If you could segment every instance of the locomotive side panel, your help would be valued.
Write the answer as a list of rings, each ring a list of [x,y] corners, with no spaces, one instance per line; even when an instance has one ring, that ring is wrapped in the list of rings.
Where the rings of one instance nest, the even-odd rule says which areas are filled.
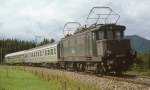
[[[83,34],[79,34],[81,35],[75,36],[77,39],[77,43],[76,48],[78,48],[77,53],[79,54],[75,55],[79,57],[84,57],[85,55],[85,51],[86,53],[85,48],[85,35]]]
[[[77,45],[76,41],[76,37],[71,37],[73,38],[69,38],[69,48],[68,46],[69,50],[68,57],[71,57],[69,56],[74,57],[77,55],[77,50],[76,45]]]
[[[84,35],[86,35],[86,39],[85,43],[86,53],[85,51],[86,55],[84,56],[91,57],[93,56],[93,45],[92,36],[91,32],[88,32]]]
[[[90,32],[83,32],[85,33],[81,33],[68,37],[61,40],[60,44],[61,48],[60,46],[61,50],[61,56],[64,60],[69,61],[84,61],[88,58],[86,57],[92,57],[93,53],[93,49],[92,38],[92,33]]]
[[[103,57],[105,53],[104,51],[106,51],[106,43],[102,42],[104,41],[100,41],[98,42],[97,43],[97,54],[99,57]]]

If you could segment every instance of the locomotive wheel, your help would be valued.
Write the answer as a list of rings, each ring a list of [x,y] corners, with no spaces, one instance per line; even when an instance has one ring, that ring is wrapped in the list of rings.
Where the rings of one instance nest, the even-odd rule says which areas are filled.
[[[68,63],[65,63],[64,65],[64,69],[67,70],[68,68]]]
[[[73,70],[76,71],[77,71],[77,63],[75,62],[73,62]]]
[[[95,74],[97,74],[101,73],[101,66],[102,65],[98,64],[96,66]]]
[[[88,67],[86,63],[85,66],[85,72],[88,72]]]
[[[107,75],[107,67],[106,62],[101,62],[100,73],[105,75],[106,73]]]
[[[81,69],[84,73],[85,69],[85,63],[82,63],[81,65]]]
[[[115,71],[115,73],[117,76],[122,75],[122,71],[118,70],[120,71]]]
[[[83,72],[85,71],[85,64],[83,63],[78,63],[77,67],[78,65],[77,70]]]
[[[106,69],[103,65],[100,70],[100,73],[105,75],[106,73]]]

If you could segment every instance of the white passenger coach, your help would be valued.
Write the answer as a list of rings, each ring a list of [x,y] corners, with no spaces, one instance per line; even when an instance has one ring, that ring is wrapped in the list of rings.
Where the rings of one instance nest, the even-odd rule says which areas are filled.
[[[30,64],[35,63],[35,64],[42,63],[57,63],[58,61],[58,52],[57,54],[58,49],[57,46],[58,48],[58,43],[52,43],[54,44],[49,44],[41,46],[27,50],[13,53],[7,54],[5,57],[5,63],[15,64],[20,63],[24,63],[24,64],[28,63],[32,63]]]

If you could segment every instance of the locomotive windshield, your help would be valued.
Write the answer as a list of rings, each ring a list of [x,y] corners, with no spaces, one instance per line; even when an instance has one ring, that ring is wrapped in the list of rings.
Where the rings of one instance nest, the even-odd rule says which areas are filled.
[[[123,31],[117,30],[109,30],[105,31],[107,30],[101,30],[103,31],[100,30],[95,32],[96,40],[109,39],[122,39],[123,37]]]
[[[115,38],[118,39],[122,39],[123,37],[123,32],[121,31],[116,31],[115,34]]]

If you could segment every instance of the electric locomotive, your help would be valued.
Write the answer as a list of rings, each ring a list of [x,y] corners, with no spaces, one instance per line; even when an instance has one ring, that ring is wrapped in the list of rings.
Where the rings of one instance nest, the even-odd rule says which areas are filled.
[[[87,18],[87,24],[84,26],[77,22],[69,22],[65,24],[64,29],[65,37],[63,38],[58,42],[53,44],[49,44],[38,47],[31,49],[19,52],[12,53],[5,56],[5,63],[10,64],[36,65],[40,66],[51,67],[67,69],[77,71],[87,72],[91,72],[105,74],[113,73],[116,74],[120,74],[125,71],[129,69],[129,68],[133,63],[136,58],[136,52],[131,49],[130,40],[128,39],[124,39],[124,32],[126,28],[124,25],[118,25],[117,22],[120,16],[110,8],[108,7],[96,7],[92,8]],[[113,22],[111,22],[112,20],[112,16],[118,17],[113,20]],[[98,12],[96,12],[97,10],[103,11],[102,13]],[[104,13],[105,9],[107,13]],[[73,31],[72,28],[76,28]],[[74,27],[69,27],[70,25]]]
[[[65,37],[60,41],[60,60],[59,64],[64,68],[68,69],[68,68],[81,71],[93,71],[96,73],[100,73],[104,74],[111,73],[115,73],[119,74],[129,69],[129,68],[133,63],[134,60],[136,56],[135,52],[131,49],[130,40],[126,39],[124,39],[124,32],[126,28],[124,25],[120,25],[116,24],[116,23],[120,16],[111,9],[108,7],[94,7],[90,12],[90,13],[87,19],[96,19],[96,23],[93,24],[87,27],[86,24],[83,28],[80,24],[76,22],[70,22],[65,25],[65,26],[69,26],[69,24],[78,24],[79,27],[72,33],[67,33]],[[97,17],[92,17],[90,16],[94,10],[98,10],[96,9],[105,9],[109,10],[109,14],[102,14],[96,13]],[[106,23],[107,19],[112,15],[118,16],[117,20],[113,23]],[[65,30],[68,31],[66,32],[71,31],[71,28],[70,28]],[[101,18],[103,23],[98,23]]]

